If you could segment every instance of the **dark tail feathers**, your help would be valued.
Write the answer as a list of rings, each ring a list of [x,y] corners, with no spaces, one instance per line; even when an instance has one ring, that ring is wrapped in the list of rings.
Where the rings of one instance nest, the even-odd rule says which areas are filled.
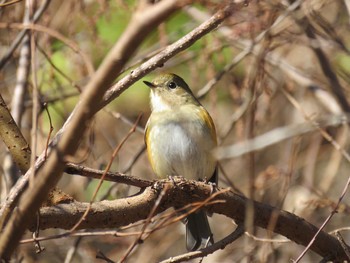
[[[214,243],[212,234],[205,211],[199,211],[189,215],[187,218],[186,231],[186,243],[187,249],[188,251],[192,251],[196,250],[201,247],[202,249],[206,246],[211,245]]]

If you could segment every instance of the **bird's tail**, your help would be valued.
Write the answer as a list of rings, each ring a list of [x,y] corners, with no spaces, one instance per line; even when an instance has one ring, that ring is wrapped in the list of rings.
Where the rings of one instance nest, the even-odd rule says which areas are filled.
[[[193,251],[199,249],[200,247],[203,248],[214,243],[212,234],[205,211],[200,210],[200,211],[191,214],[187,217],[186,230],[186,245],[188,251]]]

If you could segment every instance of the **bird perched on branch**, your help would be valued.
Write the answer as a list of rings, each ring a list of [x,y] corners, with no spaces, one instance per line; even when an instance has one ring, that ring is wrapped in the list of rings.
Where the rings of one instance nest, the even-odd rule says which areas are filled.
[[[178,175],[188,179],[199,180],[204,180],[217,183],[217,163],[211,152],[217,145],[215,126],[210,115],[195,97],[186,82],[180,77],[174,74],[162,74],[154,79],[152,82],[144,81],[145,84],[151,88],[150,101],[152,112],[147,123],[145,133],[145,139],[149,160],[154,171],[157,176],[163,178]],[[186,246],[189,251],[193,251],[213,243],[213,238],[205,211],[200,210],[188,215],[186,225]]]

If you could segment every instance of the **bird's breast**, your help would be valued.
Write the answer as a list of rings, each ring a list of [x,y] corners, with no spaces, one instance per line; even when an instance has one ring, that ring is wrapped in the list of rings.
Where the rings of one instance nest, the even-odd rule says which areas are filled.
[[[149,131],[147,141],[148,153],[152,161],[152,165],[155,172],[158,176],[163,177],[170,175],[180,175],[189,179],[210,178],[215,168],[216,164],[211,152],[216,143],[212,137],[209,128],[202,119],[184,116],[178,117],[166,119],[164,117],[160,117],[159,121],[150,119]],[[157,116],[152,116],[156,118]]]

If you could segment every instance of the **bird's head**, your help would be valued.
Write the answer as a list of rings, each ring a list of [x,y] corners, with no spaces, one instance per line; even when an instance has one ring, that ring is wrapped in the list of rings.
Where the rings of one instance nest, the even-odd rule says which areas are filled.
[[[151,88],[151,103],[152,111],[157,111],[170,110],[175,108],[181,106],[189,104],[199,105],[199,103],[193,94],[186,82],[182,78],[174,74],[169,73],[165,74],[162,74],[155,78],[152,82],[144,81],[145,84]]]

